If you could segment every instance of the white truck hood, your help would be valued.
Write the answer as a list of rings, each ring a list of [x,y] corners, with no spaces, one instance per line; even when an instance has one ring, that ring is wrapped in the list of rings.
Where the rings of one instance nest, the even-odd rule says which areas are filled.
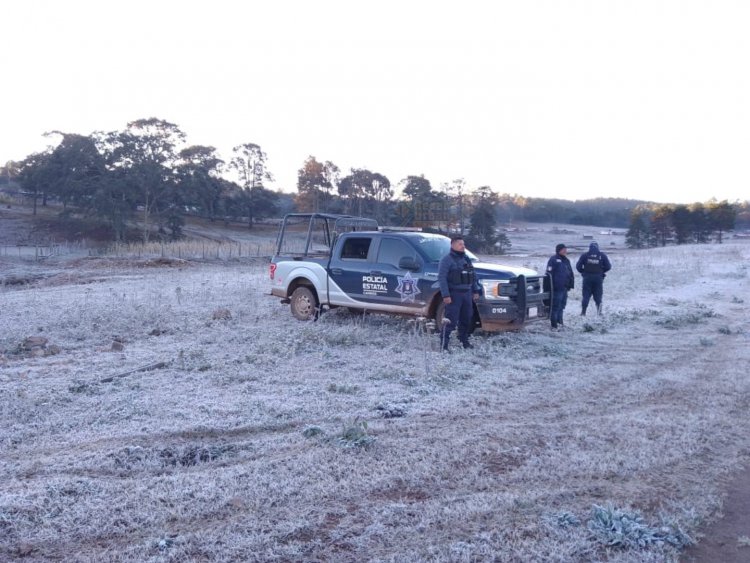
[[[486,273],[497,272],[506,274],[503,278],[507,277],[507,273],[512,273],[511,277],[523,275],[528,277],[537,276],[540,274],[539,273],[531,269],[523,267],[517,267],[497,264],[479,261],[473,263],[475,270],[481,271],[477,273]]]

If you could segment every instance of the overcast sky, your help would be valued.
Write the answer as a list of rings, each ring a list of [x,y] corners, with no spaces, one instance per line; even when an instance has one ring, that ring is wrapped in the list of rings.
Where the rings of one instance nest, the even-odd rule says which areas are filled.
[[[296,190],[296,173],[308,155],[335,162],[343,171],[362,166],[384,174],[395,184],[408,175],[424,174],[434,186],[463,177],[471,188],[489,184],[496,192],[570,199],[625,197],[664,202],[749,199],[750,191],[750,1],[637,0],[448,2],[390,1],[161,1],[7,0],[0,5],[0,161],[19,160],[47,145],[43,132],[53,130],[83,134],[122,129],[132,120],[154,116],[175,123],[187,134],[189,143],[215,146],[227,161],[234,145],[254,141],[266,151],[277,189]]]

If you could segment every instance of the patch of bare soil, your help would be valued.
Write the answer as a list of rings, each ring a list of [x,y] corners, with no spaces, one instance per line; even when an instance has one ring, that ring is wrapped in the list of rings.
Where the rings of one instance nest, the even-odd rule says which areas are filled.
[[[746,468],[728,484],[726,499],[723,506],[721,517],[710,524],[702,532],[704,536],[700,539],[698,543],[688,548],[683,552],[681,559],[682,563],[745,563],[750,561],[750,468]]]

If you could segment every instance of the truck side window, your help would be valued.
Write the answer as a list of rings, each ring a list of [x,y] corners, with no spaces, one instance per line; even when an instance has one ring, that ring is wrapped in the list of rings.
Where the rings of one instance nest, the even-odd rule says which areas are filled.
[[[377,261],[379,263],[388,264],[397,267],[401,258],[406,257],[416,258],[416,252],[410,245],[402,240],[391,238],[383,238],[380,244]]]
[[[353,259],[366,260],[368,255],[369,249],[371,242],[371,238],[367,238],[363,237],[359,238],[352,237],[347,239],[344,243],[342,248],[341,255],[341,259]]]

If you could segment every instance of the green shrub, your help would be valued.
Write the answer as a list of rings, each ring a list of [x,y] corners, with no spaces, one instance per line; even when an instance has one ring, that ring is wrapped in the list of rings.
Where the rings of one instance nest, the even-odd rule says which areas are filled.
[[[332,383],[328,386],[327,390],[332,393],[349,394],[354,394],[358,393],[360,389],[359,386],[353,385],[354,386],[346,385],[339,385]]]
[[[693,543],[693,539],[674,522],[664,522],[658,527],[649,526],[638,511],[628,512],[616,508],[611,505],[603,506],[594,505],[587,526],[589,530],[598,542],[609,547],[619,547],[625,549],[645,548],[654,545],[670,544],[678,548],[682,548]]]
[[[324,434],[324,431],[320,427],[316,426],[309,426],[303,430],[303,436],[306,438],[311,438],[319,436]]]
[[[343,429],[341,434],[337,440],[341,446],[349,448],[365,448],[371,445],[377,439],[374,437],[369,435],[367,431],[368,426],[366,421],[362,420],[355,420],[353,424]]]

